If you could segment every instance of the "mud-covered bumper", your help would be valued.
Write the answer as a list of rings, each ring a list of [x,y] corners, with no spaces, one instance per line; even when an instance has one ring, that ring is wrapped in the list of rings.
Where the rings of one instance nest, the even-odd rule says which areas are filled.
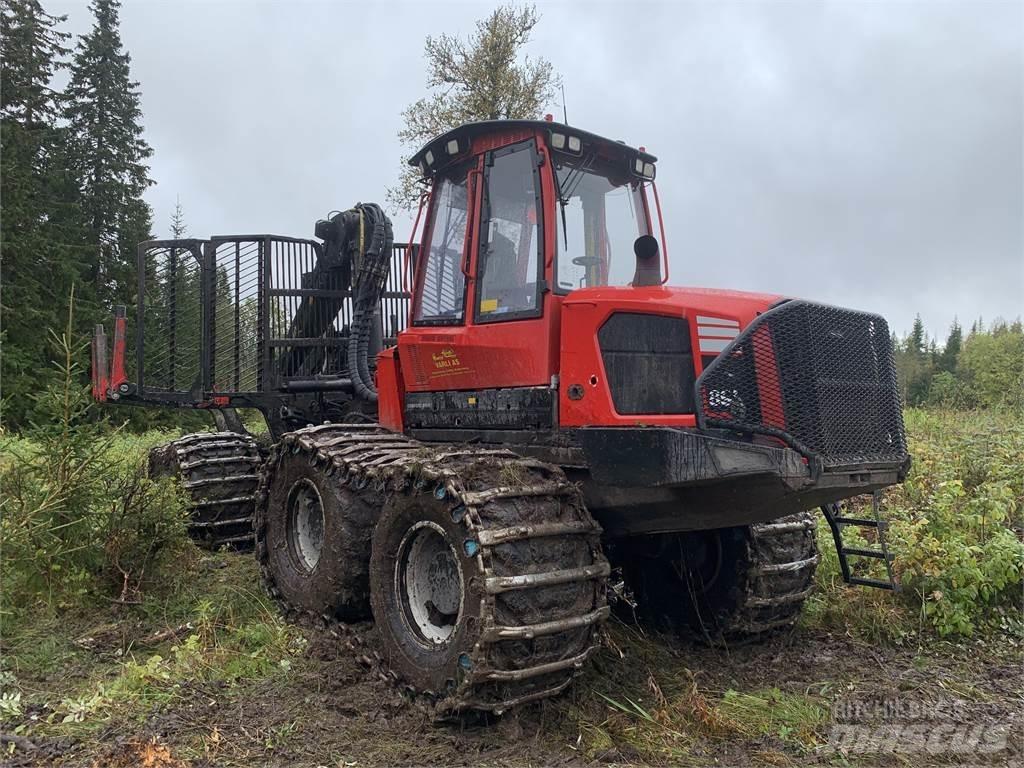
[[[898,462],[882,462],[847,465],[842,468],[823,468],[790,448],[737,440],[706,434],[698,431],[665,427],[643,427],[639,428],[585,428],[579,431],[580,441],[593,477],[600,484],[629,487],[675,486],[722,481],[740,476],[765,474],[775,476],[794,491],[813,485],[831,485],[894,484],[903,481],[910,464],[909,456]]]
[[[832,468],[806,458],[794,449],[752,439],[746,440],[694,430],[665,427],[597,428],[580,429],[577,437],[584,452],[591,481],[587,490],[587,501],[602,518],[605,527],[626,532],[693,529],[759,522],[902,483],[911,464],[908,456],[899,461],[852,464]]]

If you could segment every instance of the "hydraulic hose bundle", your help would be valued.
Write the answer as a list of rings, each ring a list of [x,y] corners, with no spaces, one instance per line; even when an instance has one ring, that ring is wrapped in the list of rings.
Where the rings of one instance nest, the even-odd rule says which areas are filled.
[[[317,222],[316,234],[325,241],[324,255],[325,267],[340,270],[342,281],[350,286],[353,311],[347,354],[349,371],[355,395],[370,402],[377,402],[377,390],[369,365],[369,349],[373,322],[389,273],[393,240],[392,224],[380,206],[372,203],[364,204],[359,203],[350,210],[334,215],[329,221]]]

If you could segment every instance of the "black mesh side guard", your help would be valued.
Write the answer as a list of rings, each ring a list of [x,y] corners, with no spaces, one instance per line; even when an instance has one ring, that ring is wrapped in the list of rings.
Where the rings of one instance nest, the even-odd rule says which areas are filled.
[[[695,384],[698,426],[777,438],[826,470],[877,465],[907,464],[908,458],[900,397],[890,334],[886,321],[877,315],[793,299],[764,312],[736,337],[703,372]]]

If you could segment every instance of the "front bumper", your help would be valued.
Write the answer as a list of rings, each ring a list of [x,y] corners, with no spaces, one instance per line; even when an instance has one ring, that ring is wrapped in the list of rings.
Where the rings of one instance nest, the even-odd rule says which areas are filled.
[[[761,522],[902,483],[911,464],[908,456],[898,461],[848,464],[836,469],[806,458],[792,448],[770,444],[766,438],[739,439],[730,435],[666,427],[604,428],[594,427],[578,430],[579,443],[584,452],[589,476],[584,488],[587,502],[606,529],[613,533],[635,533],[713,528]]]

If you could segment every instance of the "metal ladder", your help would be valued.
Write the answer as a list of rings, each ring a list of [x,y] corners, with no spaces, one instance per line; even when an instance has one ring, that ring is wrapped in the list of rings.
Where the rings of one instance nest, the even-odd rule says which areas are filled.
[[[830,527],[837,551],[842,575],[844,582],[851,585],[864,586],[900,592],[900,586],[893,575],[892,562],[894,557],[887,548],[885,534],[889,523],[882,517],[879,510],[880,491],[872,493],[872,518],[846,517],[839,503],[823,505],[821,509]],[[848,526],[857,526],[863,528],[874,528],[877,532],[878,549],[847,547],[843,541],[843,530]],[[849,560],[849,556],[878,559],[882,560],[885,566],[887,580],[868,578],[852,575]]]

